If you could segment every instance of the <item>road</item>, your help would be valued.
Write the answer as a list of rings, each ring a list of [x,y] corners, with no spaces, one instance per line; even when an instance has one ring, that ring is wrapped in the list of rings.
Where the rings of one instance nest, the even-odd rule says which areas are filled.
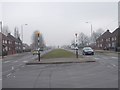
[[[11,59],[14,58],[12,57],[8,59],[3,61],[3,88],[117,88],[118,86],[118,57],[113,55],[105,55],[97,53],[93,56],[84,56],[87,57],[92,57],[97,60],[95,61],[97,62],[85,63],[78,63],[60,64],[51,64],[33,65],[25,65],[25,61],[26,62],[32,59],[36,58],[36,56],[34,56],[29,53],[25,53],[22,57],[14,57],[15,59]]]
[[[6,76],[4,77],[11,75],[15,70],[19,70],[20,68],[25,67],[25,63],[26,63],[39,57],[36,55],[32,55],[32,53],[30,52],[26,52],[24,53],[18,54],[7,56],[4,57],[2,61],[2,73],[3,77]],[[50,52],[52,50],[48,50],[41,52],[41,56],[46,53]]]

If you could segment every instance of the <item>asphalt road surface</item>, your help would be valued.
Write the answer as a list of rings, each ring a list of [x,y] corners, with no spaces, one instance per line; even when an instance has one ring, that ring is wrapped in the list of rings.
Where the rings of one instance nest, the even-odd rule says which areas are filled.
[[[118,86],[118,57],[110,55],[111,56],[104,55],[98,54],[100,53],[93,55],[95,56],[84,56],[87,57],[92,57],[97,60],[95,61],[97,62],[82,63],[78,63],[60,64],[50,64],[32,65],[25,65],[25,63],[37,57],[30,54],[32,53],[23,53],[21,57],[19,56],[13,56],[3,61],[3,68],[2,87],[5,88],[117,88]]]

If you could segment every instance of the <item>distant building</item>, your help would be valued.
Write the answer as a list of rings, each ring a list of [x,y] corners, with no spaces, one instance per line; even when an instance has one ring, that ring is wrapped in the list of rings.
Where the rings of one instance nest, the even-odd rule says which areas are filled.
[[[28,45],[24,43],[23,46],[23,51],[25,52],[29,52],[31,50],[29,45]]]

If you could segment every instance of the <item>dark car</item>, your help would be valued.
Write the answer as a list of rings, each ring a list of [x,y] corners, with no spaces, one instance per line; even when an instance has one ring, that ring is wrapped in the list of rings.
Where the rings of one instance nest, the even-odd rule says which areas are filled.
[[[82,51],[82,54],[85,55],[94,55],[94,50],[90,47],[84,47]]]

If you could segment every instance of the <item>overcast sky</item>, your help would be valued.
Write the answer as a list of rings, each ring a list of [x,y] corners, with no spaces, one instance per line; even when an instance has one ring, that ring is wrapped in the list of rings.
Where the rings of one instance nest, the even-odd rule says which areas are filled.
[[[2,7],[3,21],[4,25],[7,25],[12,33],[14,33],[14,30],[15,26],[19,27],[20,33],[21,31],[21,25],[23,25],[24,29],[23,39],[25,43],[31,44],[31,37],[34,30],[39,30],[43,35],[45,41],[47,45],[61,45],[70,44],[73,39],[75,38],[74,34],[82,32],[89,36],[90,36],[90,23],[91,23],[93,27],[93,31],[95,31],[100,28],[101,28],[105,31],[107,30],[105,29],[110,29],[111,32],[115,30],[118,26],[118,3],[116,2],[15,2],[4,2],[6,3],[2,3]],[[29,24],[26,26],[24,26],[24,24]],[[89,22],[88,24],[84,22]]]

